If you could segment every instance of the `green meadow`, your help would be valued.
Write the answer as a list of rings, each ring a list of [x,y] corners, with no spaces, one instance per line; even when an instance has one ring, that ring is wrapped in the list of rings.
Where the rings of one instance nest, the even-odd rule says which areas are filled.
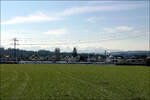
[[[0,96],[1,100],[150,100],[149,96],[150,94],[149,86],[150,84],[150,67],[142,66],[119,66],[93,65],[81,65],[75,64],[77,65],[69,64],[25,64],[27,65],[19,64],[11,64],[9,65],[5,64],[1,64],[0,67]]]

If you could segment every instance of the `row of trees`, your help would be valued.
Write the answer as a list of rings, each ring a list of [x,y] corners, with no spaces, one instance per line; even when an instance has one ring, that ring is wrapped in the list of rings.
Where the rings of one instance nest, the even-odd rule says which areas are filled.
[[[55,48],[55,52],[56,60],[57,62],[60,58],[60,48]],[[77,57],[78,53],[77,55],[77,49],[74,47],[72,54],[73,57]]]
[[[37,56],[45,58],[48,57],[54,57],[55,59],[55,61],[59,61],[61,57],[62,58],[68,57],[72,58],[70,57],[75,57],[79,58],[79,61],[87,61],[87,58],[89,57],[93,58],[92,57],[97,59],[99,56],[103,59],[105,60],[106,59],[106,55],[104,54],[99,54],[89,53],[91,54],[85,53],[80,53],[78,54],[76,47],[75,49],[74,47],[72,52],[60,52],[60,48],[54,48],[56,49],[52,52],[47,50],[31,51],[21,50],[17,49],[17,50],[10,48],[6,49],[2,48],[0,48],[0,58],[7,58],[12,60],[7,60],[10,61],[15,61],[12,59],[16,58],[19,60],[29,60],[30,57],[34,55],[39,55]],[[150,58],[145,58],[148,56],[146,52],[145,54],[144,54],[137,56],[136,57],[136,58],[141,59],[145,59],[147,64],[150,65]],[[132,59],[132,56],[127,53],[128,54],[124,54],[124,56],[129,56],[126,58]],[[133,55],[138,54],[140,53],[136,53]],[[123,54],[120,55],[123,56]],[[15,54],[16,51],[16,56]]]
[[[6,49],[2,48],[0,48],[0,58],[5,58],[6,57],[13,58],[17,57],[19,59],[27,59],[31,56],[33,55],[37,55],[41,57],[52,56],[56,56],[57,59],[55,60],[59,60],[60,55],[67,56],[71,56],[76,57],[77,55],[77,50],[78,49],[74,48],[72,53],[62,52],[61,54],[60,49],[61,48],[55,48],[55,51],[51,52],[53,51],[44,50],[34,51],[29,51],[17,49],[16,50],[11,48]]]

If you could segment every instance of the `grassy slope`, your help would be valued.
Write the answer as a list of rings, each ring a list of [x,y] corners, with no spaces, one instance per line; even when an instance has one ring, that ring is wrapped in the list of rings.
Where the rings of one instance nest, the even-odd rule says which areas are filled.
[[[38,65],[1,65],[0,67],[1,79],[1,84],[0,88],[1,92],[1,100],[17,100],[15,99],[24,100],[149,100],[149,72],[150,68],[142,66],[112,66],[90,65],[51,65],[46,64],[44,65],[40,65],[36,64]]]

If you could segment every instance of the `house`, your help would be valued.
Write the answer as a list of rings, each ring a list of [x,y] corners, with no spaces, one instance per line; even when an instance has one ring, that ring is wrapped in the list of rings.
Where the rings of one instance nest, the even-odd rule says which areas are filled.
[[[44,59],[44,58],[37,55],[33,55],[29,57],[29,60],[34,61],[39,61]]]
[[[133,58],[135,59],[131,58],[133,59],[126,59],[125,63],[128,64],[141,64],[141,65],[146,63],[144,59],[137,59]]]
[[[69,62],[78,62],[80,60],[80,56],[75,57],[71,56],[66,56],[65,58],[64,56],[64,61]]]
[[[68,58],[68,62],[76,62],[77,61],[76,57],[71,56],[71,57]]]
[[[94,57],[88,57],[87,60],[87,62],[96,62],[96,58]]]
[[[97,59],[98,62],[104,62],[105,60],[106,59],[102,56],[98,56]]]
[[[0,62],[7,62],[8,60],[9,59],[2,57],[4,58],[0,58]]]
[[[106,58],[106,62],[109,63],[116,64],[117,63],[121,63],[123,60],[124,59],[123,56],[114,56],[110,55],[110,56]]]
[[[55,61],[56,60],[56,56],[46,56],[44,59],[44,60],[49,61]]]

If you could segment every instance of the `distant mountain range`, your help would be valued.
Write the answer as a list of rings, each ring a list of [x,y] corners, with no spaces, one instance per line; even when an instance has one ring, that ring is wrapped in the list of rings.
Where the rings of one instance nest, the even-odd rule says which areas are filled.
[[[103,54],[105,53],[105,49],[107,53],[107,54],[116,55],[150,55],[150,51],[140,51],[142,50],[128,51],[116,50],[101,48],[87,48],[83,50],[79,50],[80,53],[90,53]]]
[[[121,51],[117,52],[113,52],[110,54],[115,55],[148,55],[146,56],[150,55],[150,51]]]

